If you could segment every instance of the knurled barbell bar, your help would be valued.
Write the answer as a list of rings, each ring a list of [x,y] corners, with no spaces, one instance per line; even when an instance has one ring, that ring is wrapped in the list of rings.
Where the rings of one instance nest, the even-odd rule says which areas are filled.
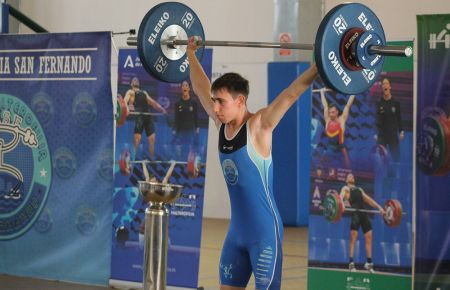
[[[314,44],[257,42],[231,41],[210,41],[202,40],[198,41],[199,48],[196,53],[197,57],[202,58],[204,46],[223,46],[296,49],[313,50],[319,73],[327,86],[339,92],[346,94],[357,94],[368,90],[376,80],[382,69],[384,56],[412,56],[412,48],[407,46],[387,46],[381,23],[374,13],[367,7],[358,3],[345,3],[337,6],[330,10],[320,24]],[[137,38],[133,37],[128,38],[127,43],[138,47],[139,56],[145,69],[154,77],[165,82],[180,82],[189,76],[189,64],[186,53],[186,47],[189,37],[198,36],[205,40],[203,27],[196,13],[186,5],[176,2],[166,2],[153,7],[145,16],[140,25]]]
[[[329,190],[323,202],[323,214],[326,219],[331,222],[336,223],[340,221],[344,212],[347,211],[355,212],[376,213],[380,213],[380,210],[361,209],[357,209],[349,207],[345,207],[339,195],[336,190]],[[392,227],[397,227],[401,222],[402,217],[405,213],[403,212],[401,204],[398,200],[394,199],[390,199],[385,202],[383,208],[386,214],[383,217],[384,222],[387,226]]]

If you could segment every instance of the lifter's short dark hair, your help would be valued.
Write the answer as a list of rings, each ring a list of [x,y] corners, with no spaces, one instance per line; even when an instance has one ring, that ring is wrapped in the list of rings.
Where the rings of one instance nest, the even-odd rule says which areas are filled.
[[[338,106],[334,104],[330,104],[328,107],[328,111],[329,110],[333,108],[335,108],[338,112],[339,114],[340,112],[340,111],[338,107],[336,107]]]
[[[211,88],[212,94],[220,90],[225,89],[235,98],[241,94],[247,98],[249,94],[249,82],[239,74],[235,73],[225,73],[225,74],[216,79],[212,84]]]

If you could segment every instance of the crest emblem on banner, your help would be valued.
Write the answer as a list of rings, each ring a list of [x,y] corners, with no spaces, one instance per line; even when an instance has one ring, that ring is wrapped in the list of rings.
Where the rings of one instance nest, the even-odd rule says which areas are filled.
[[[38,120],[32,110],[21,100],[11,95],[0,94],[0,240],[7,240],[16,238],[25,233],[34,223],[45,205],[51,182],[51,168],[50,153],[44,132]]]

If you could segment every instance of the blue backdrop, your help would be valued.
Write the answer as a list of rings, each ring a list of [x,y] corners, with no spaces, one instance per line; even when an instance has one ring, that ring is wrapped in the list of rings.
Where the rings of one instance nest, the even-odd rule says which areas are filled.
[[[350,162],[346,165],[341,151],[330,150],[329,139],[325,133],[324,111],[318,90],[324,86],[320,79],[313,84],[312,111],[313,132],[311,137],[312,155],[310,201],[309,254],[309,267],[348,269],[349,260],[350,214],[345,213],[339,223],[330,223],[323,215],[322,203],[328,191],[332,189],[339,193],[345,184],[346,175],[351,172],[355,177],[357,186],[363,188],[365,192],[382,206],[389,198],[400,201],[404,214],[398,227],[388,227],[379,214],[370,215],[373,230],[372,257],[376,272],[405,274],[406,279],[411,274],[412,256],[412,188],[413,102],[413,83],[412,60],[386,58],[383,72],[370,90],[356,97],[350,109],[344,134],[344,143]],[[398,161],[393,160],[389,151],[381,151],[374,136],[378,133],[376,128],[377,102],[383,95],[381,81],[387,77],[391,83],[392,97],[399,102],[401,110],[401,121],[406,137],[400,143],[400,156]],[[354,260],[358,270],[364,271],[363,265],[366,261],[365,239],[360,229],[354,250]],[[324,93],[329,105],[334,104],[342,112],[350,96],[328,91]]]
[[[428,174],[418,165],[416,172],[416,228],[417,234],[415,260],[415,289],[450,289],[450,177],[449,173],[450,163],[450,136],[448,130],[444,137],[433,139],[435,145],[431,142],[424,142],[425,131],[439,130],[438,127],[425,130],[424,120],[429,117],[441,117],[441,134],[445,132],[443,120],[447,120],[447,128],[450,128],[450,24],[450,14],[443,14],[439,15],[417,15],[418,35],[417,47],[418,51],[418,60],[417,115],[417,163],[420,164],[420,158],[426,157],[426,154],[420,154],[421,149],[435,148],[432,152],[436,157],[442,154],[447,158],[434,158],[441,161],[443,167],[448,167],[439,174]],[[442,147],[435,146],[440,143]],[[445,150],[438,152],[440,148]]]
[[[206,163],[206,151],[208,131],[208,117],[206,113],[201,107],[200,102],[191,89],[191,99],[197,103],[198,133],[194,133],[194,149],[185,142],[178,142],[174,135],[175,125],[175,105],[181,94],[181,84],[164,83],[154,79],[144,70],[138,56],[136,49],[120,49],[119,54],[118,94],[124,97],[129,89],[132,78],[137,77],[140,82],[140,89],[144,90],[167,111],[166,115],[153,116],[156,140],[154,157],[149,155],[147,135],[144,129],[140,144],[135,153],[133,144],[134,136],[135,118],[130,115],[124,124],[116,128],[116,160],[120,159],[123,151],[132,151],[132,159],[143,160],[149,159],[163,161],[173,160],[187,162],[189,151],[194,150],[200,158],[202,163]],[[176,166],[168,183],[183,185],[182,197],[170,208],[169,227],[169,239],[167,281],[168,285],[197,288],[199,264],[205,173],[205,166],[201,167],[198,177],[193,178],[188,176],[186,165],[181,164]],[[111,279],[141,283],[143,276],[142,272],[143,264],[143,235],[140,231],[143,224],[147,205],[140,196],[137,187],[137,181],[145,179],[142,164],[134,164],[129,175],[123,175],[116,161],[114,188],[112,236],[112,254]],[[169,162],[160,164],[147,164],[146,168],[152,176],[161,182],[169,167]],[[212,50],[206,49],[202,59],[202,64],[208,76],[211,76]],[[159,112],[151,109],[154,114]]]
[[[92,33],[16,35],[0,35],[0,258],[0,273],[107,285],[110,272],[110,248],[111,200],[113,169],[113,115],[110,78],[110,67],[111,41],[109,32]]]

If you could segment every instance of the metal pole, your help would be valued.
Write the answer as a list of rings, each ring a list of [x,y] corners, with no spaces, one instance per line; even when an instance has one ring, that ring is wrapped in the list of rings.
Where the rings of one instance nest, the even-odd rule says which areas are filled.
[[[233,41],[198,41],[196,45],[203,46],[222,46],[241,47],[245,47],[268,48],[279,48],[294,49],[309,50],[313,50],[314,48],[313,44],[290,43],[285,43],[263,42],[255,42]],[[185,40],[177,40],[173,40],[161,41],[161,45],[168,45],[169,47],[173,47],[177,45],[187,45],[189,41]]]
[[[9,33],[9,5],[5,3],[4,4],[4,0],[1,0],[0,3],[0,33]]]
[[[168,239],[168,227],[169,211],[167,207],[164,203],[150,203],[150,205],[145,212],[145,231],[143,277],[143,290],[165,290],[166,288]]]
[[[311,50],[315,49],[313,44],[289,43],[258,42],[232,41],[215,41],[209,40],[207,41],[198,41],[196,45],[203,46],[220,46],[243,47],[270,48],[283,48],[290,49]],[[403,56],[408,57],[412,55],[412,48],[408,46],[396,46],[382,45],[376,46],[374,45],[369,47],[369,54],[376,54],[388,56]],[[161,45],[165,45],[169,47],[174,49],[178,45],[187,45],[189,40],[168,39],[170,40],[161,40]],[[127,44],[131,46],[137,46],[137,37],[129,37],[127,40]]]
[[[14,17],[19,21],[28,27],[32,30],[37,33],[47,33],[48,31],[30,18],[21,12],[10,5],[8,5],[9,7],[9,11],[10,15]]]

